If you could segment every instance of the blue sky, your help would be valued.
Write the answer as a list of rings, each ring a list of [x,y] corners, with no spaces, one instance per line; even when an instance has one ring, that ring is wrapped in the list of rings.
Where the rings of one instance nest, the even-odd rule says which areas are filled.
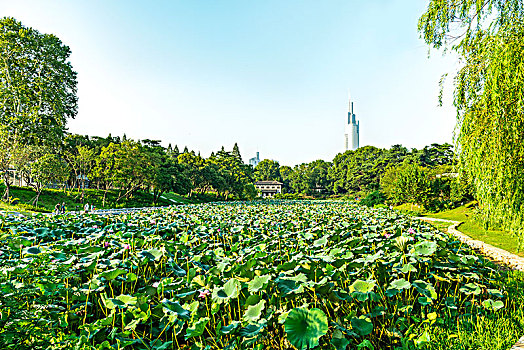
[[[79,114],[68,125],[71,132],[100,136],[125,134],[134,139],[157,139],[199,151],[205,156],[223,146],[230,150],[237,141],[245,161],[259,151],[262,157],[278,160],[282,165],[292,165],[319,159],[331,160],[343,147],[348,91],[350,91],[361,126],[360,144],[387,147],[400,143],[409,148],[452,141],[456,113],[451,104],[451,90],[445,94],[444,107],[437,107],[438,83],[442,73],[452,72],[456,64],[455,59],[433,51],[428,59],[428,47],[420,40],[416,29],[418,17],[424,12],[426,1],[394,0],[334,0],[318,1],[296,0],[234,1],[198,0],[172,1],[91,0],[87,1],[49,0],[0,0],[0,16],[11,16],[42,32],[55,34],[72,49],[71,63],[78,74]]]

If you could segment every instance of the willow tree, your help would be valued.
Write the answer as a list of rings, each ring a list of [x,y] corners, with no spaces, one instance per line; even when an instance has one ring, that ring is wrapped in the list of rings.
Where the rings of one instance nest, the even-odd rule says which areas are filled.
[[[461,59],[461,66],[455,77],[454,105],[457,109],[457,123],[455,135],[461,168],[472,180],[485,225],[499,224],[514,232],[523,233],[524,207],[524,0],[430,0],[428,8],[419,21],[419,30],[426,43],[436,48],[455,51]]]

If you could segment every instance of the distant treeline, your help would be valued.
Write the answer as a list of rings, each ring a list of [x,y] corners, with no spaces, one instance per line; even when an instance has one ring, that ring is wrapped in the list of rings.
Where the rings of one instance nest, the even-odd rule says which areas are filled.
[[[165,147],[157,140],[133,140],[123,136],[92,137],[74,134],[67,134],[60,145],[55,144],[53,148],[41,146],[24,146],[11,138],[10,162],[5,163],[2,170],[7,196],[13,178],[8,175],[9,168],[14,168],[39,194],[46,185],[53,183],[60,187],[81,191],[86,187],[95,188],[106,192],[111,189],[119,190],[117,201],[131,197],[139,189],[153,194],[155,202],[166,191],[190,196],[202,193],[213,193],[219,199],[254,199],[257,195],[254,183],[259,180],[275,180],[283,183],[283,198],[345,196],[366,198],[370,194],[374,205],[388,199],[393,203],[414,202],[430,206],[440,206],[431,203],[437,196],[439,202],[459,200],[460,195],[452,197],[452,181],[456,182],[453,171],[454,154],[450,144],[433,144],[420,150],[406,148],[400,145],[385,149],[368,146],[336,155],[332,162],[318,160],[293,167],[281,166],[277,161],[265,159],[254,168],[244,163],[237,143],[230,152],[223,147],[206,158],[186,147],[181,151],[177,145]],[[417,190],[417,195],[407,193],[407,189],[400,191],[401,186]]]

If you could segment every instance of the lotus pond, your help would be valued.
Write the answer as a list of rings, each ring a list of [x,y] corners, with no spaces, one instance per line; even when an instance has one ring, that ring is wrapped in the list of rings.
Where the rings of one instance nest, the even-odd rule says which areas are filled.
[[[385,209],[369,209],[345,202],[268,202],[189,205],[115,216],[38,216],[28,219],[1,217],[0,250],[0,343],[3,349],[232,349],[404,349],[424,347],[430,342],[433,327],[471,315],[485,316],[502,314],[510,302],[505,291],[497,281],[500,275],[493,265],[456,240],[428,225]]]

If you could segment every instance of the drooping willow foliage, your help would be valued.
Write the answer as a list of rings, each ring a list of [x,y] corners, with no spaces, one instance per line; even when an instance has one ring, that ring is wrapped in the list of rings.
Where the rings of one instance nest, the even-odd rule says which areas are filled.
[[[520,234],[524,233],[523,225],[524,221],[524,0],[430,0],[428,8],[419,21],[419,30],[426,43],[436,48],[451,49],[459,54],[462,65],[455,78],[454,104],[457,109],[456,143],[462,170],[473,179],[476,194],[484,221],[487,225],[500,224],[507,229]]]

